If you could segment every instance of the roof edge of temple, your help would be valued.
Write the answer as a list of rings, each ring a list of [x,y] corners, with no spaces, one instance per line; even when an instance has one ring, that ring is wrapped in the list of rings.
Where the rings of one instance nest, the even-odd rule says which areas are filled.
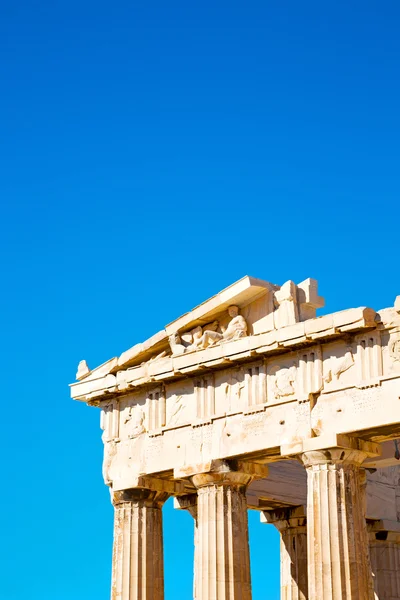
[[[273,311],[276,300],[271,297],[279,291],[287,288],[286,294],[293,294],[294,289],[300,305],[303,301],[302,306],[308,306],[308,310],[314,311],[314,317],[316,308],[324,306],[324,299],[317,295],[317,281],[309,278],[297,285],[290,281],[281,286],[251,276],[247,275],[233,283],[180,317],[165,326],[166,327],[143,342],[136,344],[124,352],[117,358],[113,358],[92,370],[88,368],[86,361],[81,361],[78,368],[77,381],[95,379],[108,368],[108,373],[114,373],[124,368],[136,366],[153,357],[166,352],[169,348],[169,337],[177,333],[182,333],[211,322],[223,312],[233,305],[242,310],[260,298],[270,296],[269,311]],[[306,319],[298,315],[296,321]],[[284,297],[282,302],[286,302],[289,298]],[[270,325],[268,331],[275,327]]]
[[[211,360],[218,360],[221,364],[228,361],[246,359],[246,353],[259,355],[280,352],[287,348],[311,344],[368,327],[383,327],[390,329],[400,308],[400,296],[396,297],[393,307],[382,309],[378,312],[368,307],[352,308],[316,317],[316,309],[324,306],[324,299],[318,296],[316,280],[309,278],[296,285],[291,280],[280,286],[246,275],[169,324],[163,329],[143,342],[137,344],[125,351],[118,357],[113,357],[91,371],[84,360],[79,363],[76,383],[70,385],[72,398],[83,399],[81,392],[83,387],[95,387],[104,379],[108,379],[107,393],[123,393],[123,387],[114,385],[116,380],[121,378],[121,372],[143,370],[143,377],[137,377],[137,382],[126,387],[136,387],[153,378],[163,379],[163,372],[171,371],[170,365],[174,364],[173,371],[191,372],[196,364],[211,368]],[[235,338],[224,339],[224,334],[216,331],[217,323],[234,306],[245,328],[241,340]],[[258,313],[262,304],[264,312],[259,320],[262,324],[251,319],[251,309],[258,303]],[[212,339],[209,349],[199,343],[199,336],[204,337],[204,331]],[[283,317],[277,314],[284,309]],[[171,341],[175,336],[179,341]]]
[[[293,350],[300,347],[310,346],[326,341],[331,341],[359,331],[374,329],[379,325],[376,319],[377,314],[375,310],[367,307],[360,307],[340,311],[270,331],[236,339],[200,350],[194,350],[179,355],[163,356],[134,366],[123,368],[115,357],[91,372],[89,376],[71,385],[71,395],[73,399],[89,402],[97,399],[101,400],[110,395],[123,395],[149,384],[193,375],[200,370],[216,368],[218,369],[239,363]]]

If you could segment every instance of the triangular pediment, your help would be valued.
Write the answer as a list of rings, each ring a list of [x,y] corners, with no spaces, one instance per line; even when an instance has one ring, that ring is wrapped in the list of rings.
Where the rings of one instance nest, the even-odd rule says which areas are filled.
[[[164,329],[142,342],[135,345],[117,357],[90,371],[83,360],[76,379],[88,381],[124,370],[139,366],[149,361],[159,360],[175,354],[191,353],[225,341],[232,341],[237,338],[256,335],[299,322],[316,316],[316,309],[324,304],[323,299],[317,295],[317,282],[310,278],[297,285],[290,281],[281,286],[249,276],[245,276],[172,322],[166,325]],[[238,316],[233,319],[229,312],[231,306]]]
[[[229,306],[236,305],[240,308],[244,308],[257,299],[266,295],[269,291],[280,288],[268,282],[248,276],[245,276],[172,322],[159,332],[144,342],[137,344],[123,353],[118,359],[118,368],[126,368],[140,364],[154,356],[169,351],[169,336],[177,332],[181,334],[198,327],[209,323],[226,312]]]
[[[268,282],[248,276],[246,276],[223,290],[217,294],[166,326],[165,329],[168,335],[178,331],[183,332],[190,328],[206,324],[213,320],[224,311],[228,310],[229,306],[235,305],[242,309],[258,298],[265,295],[269,292],[280,288]]]

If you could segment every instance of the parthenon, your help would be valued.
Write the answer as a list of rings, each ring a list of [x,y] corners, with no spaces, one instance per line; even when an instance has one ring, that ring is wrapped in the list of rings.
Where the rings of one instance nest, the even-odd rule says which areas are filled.
[[[261,522],[274,525],[281,534],[281,600],[400,600],[400,454],[396,439],[400,438],[400,295],[391,307],[378,310],[362,306],[317,317],[316,310],[324,306],[314,279],[277,285],[246,276],[165,327],[162,331],[91,371],[84,360],[79,363],[77,381],[71,385],[71,398],[100,408],[104,447],[103,475],[115,510],[111,600],[164,600],[162,505],[172,495],[177,509],[189,511],[194,521],[194,578],[193,595],[195,600],[251,600],[251,585],[247,509],[259,510]]]

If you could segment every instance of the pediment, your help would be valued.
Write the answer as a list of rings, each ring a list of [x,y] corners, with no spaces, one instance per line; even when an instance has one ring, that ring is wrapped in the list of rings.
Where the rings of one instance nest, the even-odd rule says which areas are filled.
[[[308,279],[297,285],[290,280],[281,286],[249,276],[245,276],[169,324],[162,330],[146,340],[135,345],[117,357],[92,370],[88,368],[85,361],[81,361],[77,375],[78,381],[88,381],[124,370],[140,366],[146,363],[174,356],[206,349],[224,342],[232,341],[239,338],[257,335],[282,328],[316,316],[316,309],[324,305],[323,299],[318,296],[316,280]]]
[[[235,305],[242,309],[259,298],[265,296],[271,291],[278,289],[280,287],[265,281],[247,276],[241,279],[217,294],[166,326],[165,330],[169,336],[177,331],[184,332],[189,329],[204,325],[212,321],[228,310],[229,306]]]

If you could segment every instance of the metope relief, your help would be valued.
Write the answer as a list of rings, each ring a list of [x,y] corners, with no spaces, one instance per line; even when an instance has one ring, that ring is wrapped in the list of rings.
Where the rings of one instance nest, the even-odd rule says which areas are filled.
[[[146,432],[148,428],[148,424],[146,410],[146,397],[144,389],[143,391],[137,394],[127,396],[120,401],[120,410],[119,414],[120,430],[120,436],[121,440],[132,439],[137,437]]]
[[[123,418],[123,424],[125,432],[126,437],[132,439],[137,437],[146,431],[145,422],[145,412],[144,408],[139,403],[134,405],[130,406],[125,410]]]
[[[323,370],[322,387],[324,392],[329,392],[338,389],[344,388],[354,384],[356,371],[355,369],[356,363],[356,350],[350,342],[344,343],[338,343],[330,345],[323,350]]]
[[[235,367],[215,374],[215,400],[216,412],[218,415],[222,415],[230,413],[241,412],[245,404],[246,391],[245,370],[243,367]]]
[[[109,441],[104,444],[104,451],[102,469],[102,473],[105,485],[110,486],[112,485],[112,481],[110,476],[110,472],[112,464],[114,459],[117,454],[117,443],[114,441]]]
[[[268,383],[268,402],[277,401],[293,400],[304,401],[309,400],[311,395],[320,393],[323,386],[323,372],[322,349],[319,344],[292,354],[287,359],[275,362],[270,364],[267,369]]]
[[[267,365],[267,385],[268,403],[275,402],[289,401],[295,399],[297,396],[298,362],[296,359],[295,355],[291,355],[288,359]]]
[[[358,335],[351,341],[349,341],[345,344],[333,344],[324,349],[323,376],[323,391],[327,392],[348,387],[378,385],[383,373],[383,359],[380,332],[370,332]]]
[[[194,394],[194,380],[188,378],[175,383],[172,383],[165,386],[166,408],[166,428],[173,428],[190,424],[197,418],[197,409]]]

